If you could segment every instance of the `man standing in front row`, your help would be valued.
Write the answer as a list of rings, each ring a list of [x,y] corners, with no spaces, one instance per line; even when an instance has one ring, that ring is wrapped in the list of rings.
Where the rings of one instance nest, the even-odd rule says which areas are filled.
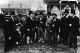
[[[79,26],[79,19],[76,15],[75,17],[75,10],[71,10],[71,16],[69,16],[67,21],[68,23],[67,27],[68,25],[69,36],[69,47],[71,48],[74,47],[72,48],[77,48],[77,37]]]
[[[61,32],[60,35],[61,33],[60,38],[60,43],[63,43],[64,45],[68,45],[68,41],[67,28],[67,20],[68,12],[66,12],[68,11],[64,12],[62,19],[61,17],[60,26],[60,30]]]
[[[6,52],[12,49],[14,45],[14,39],[13,41],[14,33],[14,21],[13,17],[12,17],[8,20],[9,19],[4,20],[4,32],[5,40],[5,44],[4,51]],[[10,15],[12,16],[14,15]],[[4,17],[4,19],[5,19],[5,18]]]
[[[53,42],[56,44],[58,43],[58,39],[59,29],[60,24],[59,26],[60,21],[61,20],[57,19],[57,16],[54,12],[52,15],[52,22],[51,26],[52,32],[52,36],[51,34],[52,38],[51,36]]]
[[[27,17],[26,22],[26,34],[24,40],[26,43],[26,39],[28,44],[33,42],[34,41],[33,28],[33,24],[34,26],[33,21],[33,15],[34,17],[33,11],[30,11],[29,13],[29,17]],[[27,36],[29,36],[29,40],[28,41]]]

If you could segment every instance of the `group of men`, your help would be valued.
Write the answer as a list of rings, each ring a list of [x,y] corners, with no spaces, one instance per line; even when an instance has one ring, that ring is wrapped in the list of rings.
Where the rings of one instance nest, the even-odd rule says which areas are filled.
[[[3,20],[3,27],[4,31],[5,43],[5,49],[4,47],[5,52],[10,50],[14,47],[18,45],[27,44],[37,42],[42,38],[45,36],[42,34],[43,31],[45,31],[45,25],[46,21],[45,17],[46,19],[45,15],[43,19],[43,13],[42,12],[38,14],[39,13],[35,13],[32,11],[30,11],[28,15],[21,15],[23,14],[14,15],[13,11],[10,15],[6,15],[0,16],[3,18],[0,20]],[[41,33],[39,33],[40,31]]]
[[[75,10],[71,10],[71,14],[70,15],[67,13],[66,12],[64,13],[62,18],[61,19],[61,28],[60,26],[61,31],[61,35],[59,36],[61,36],[61,40],[63,40],[63,43],[67,45],[69,45],[70,48],[74,47],[72,48],[77,48],[77,37],[79,34],[79,19],[75,14]]]
[[[45,42],[54,44],[58,45],[56,44],[61,43],[65,45],[69,45],[69,47],[72,47],[77,48],[77,36],[79,32],[79,19],[76,15],[75,17],[75,10],[71,10],[71,14],[69,14],[65,12],[62,14],[62,18],[60,19],[58,19],[56,14],[54,13],[48,12],[47,15],[44,15],[42,12],[38,13],[37,13],[30,11],[28,15],[25,16],[20,14],[18,16],[12,15],[11,15],[9,19],[4,18],[4,28],[5,44],[5,51],[7,51],[12,48],[13,48],[13,46],[20,44],[27,43],[27,44],[31,43],[35,43],[40,42],[45,43]]]

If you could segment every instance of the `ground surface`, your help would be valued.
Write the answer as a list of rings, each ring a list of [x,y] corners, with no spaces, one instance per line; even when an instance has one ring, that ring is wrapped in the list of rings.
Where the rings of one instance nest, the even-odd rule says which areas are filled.
[[[21,45],[14,48],[10,51],[6,53],[80,53],[80,36],[78,36],[78,49],[75,51],[71,49],[67,46],[65,46],[61,44],[57,45],[57,46],[53,44],[50,44],[48,43],[49,44],[45,43],[46,44],[41,43],[29,44],[30,45],[25,44],[27,45]],[[0,30],[0,36],[1,36],[0,41],[0,53],[4,53],[4,37],[3,39],[4,35],[3,37],[3,32],[1,32],[3,30]]]
[[[79,53],[79,51],[75,51],[71,49],[70,49],[66,46],[61,46],[60,44],[56,47],[55,45],[51,45],[39,43],[35,44],[32,44],[19,46],[16,48],[12,49],[12,51],[7,52],[10,53]]]

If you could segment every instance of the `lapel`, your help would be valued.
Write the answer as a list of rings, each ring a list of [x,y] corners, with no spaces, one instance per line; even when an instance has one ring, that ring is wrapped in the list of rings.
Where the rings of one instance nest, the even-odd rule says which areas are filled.
[[[12,21],[14,22],[14,18],[11,16]]]

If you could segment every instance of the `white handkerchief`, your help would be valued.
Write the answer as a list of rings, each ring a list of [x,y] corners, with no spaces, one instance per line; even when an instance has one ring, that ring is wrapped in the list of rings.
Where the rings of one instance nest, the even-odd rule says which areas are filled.
[[[72,24],[69,24],[69,26],[72,26]]]

